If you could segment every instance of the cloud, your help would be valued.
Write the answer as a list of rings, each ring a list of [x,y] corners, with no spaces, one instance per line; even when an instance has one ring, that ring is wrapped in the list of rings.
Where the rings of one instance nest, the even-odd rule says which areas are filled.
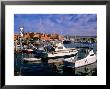
[[[14,24],[15,32],[19,31],[18,27],[22,25],[24,25],[25,29],[25,31],[30,32],[30,31],[32,32],[36,32],[53,33],[57,33],[61,34],[61,33],[65,34],[76,35],[96,35],[97,33],[97,15],[95,14],[33,14],[35,15],[31,14],[16,14],[14,17],[15,21],[14,19],[15,26]]]

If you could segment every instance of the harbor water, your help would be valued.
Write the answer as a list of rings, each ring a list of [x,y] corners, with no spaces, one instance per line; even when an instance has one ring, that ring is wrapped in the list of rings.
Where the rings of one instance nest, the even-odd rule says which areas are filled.
[[[48,63],[49,62],[41,62],[43,61],[39,62],[41,61],[37,62],[26,62],[26,63],[22,61],[22,58],[30,56],[33,56],[33,54],[27,54],[17,53],[19,54],[15,54],[14,57],[14,75],[17,76],[97,76],[97,62],[81,67],[77,68],[65,68],[64,69],[63,64],[58,65],[56,69],[56,66],[53,65]],[[85,47],[92,47],[95,54],[96,52],[97,54],[97,44],[95,43],[92,44],[88,43],[90,44],[76,43],[71,43],[69,44],[65,44],[63,45],[67,48]],[[63,58],[59,58],[62,60],[63,60]],[[58,59],[53,59],[56,60]]]

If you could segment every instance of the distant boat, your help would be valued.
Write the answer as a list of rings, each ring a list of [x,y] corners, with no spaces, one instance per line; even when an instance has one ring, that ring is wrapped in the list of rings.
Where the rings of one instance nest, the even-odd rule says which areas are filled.
[[[80,42],[80,43],[85,44],[94,44],[96,42],[90,42],[92,41],[88,42],[90,41],[86,42],[88,41],[84,42]]]
[[[80,55],[78,54],[82,51],[84,53],[87,51],[81,50],[80,50],[76,56],[71,58],[68,58],[64,59],[64,65],[68,67],[72,67],[75,68],[83,66],[90,64],[91,64],[97,61],[97,58],[93,51],[94,50],[88,50],[88,54],[86,55],[83,54],[83,57],[81,53]]]
[[[69,40],[65,40],[64,39],[63,44],[70,44],[72,42]]]

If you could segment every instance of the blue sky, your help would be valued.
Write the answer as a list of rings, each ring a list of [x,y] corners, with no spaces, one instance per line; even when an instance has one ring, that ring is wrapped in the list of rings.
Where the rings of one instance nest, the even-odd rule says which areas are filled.
[[[24,31],[27,32],[33,32],[50,33],[56,33],[66,35],[71,35],[88,36],[96,36],[97,32],[97,15],[95,14],[15,14],[14,17],[14,32],[17,33],[19,32],[19,27],[22,26],[24,27]]]

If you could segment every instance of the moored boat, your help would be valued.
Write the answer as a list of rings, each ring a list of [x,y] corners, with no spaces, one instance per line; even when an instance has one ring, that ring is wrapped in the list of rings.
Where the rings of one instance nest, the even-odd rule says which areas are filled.
[[[47,58],[48,56],[47,52],[43,50],[34,50],[33,53],[34,54],[36,58]]]
[[[80,50],[75,57],[69,58],[64,59],[64,65],[68,67],[68,66],[71,67],[75,68],[87,65],[91,64],[97,61],[97,58],[93,51],[94,50],[85,50],[84,52],[84,50]],[[80,52],[82,51],[83,52],[83,56]],[[85,55],[84,56],[84,54],[85,54]]]
[[[27,53],[28,54],[33,52],[33,50],[31,49],[24,49],[23,48],[22,53]]]
[[[41,61],[41,58],[23,58],[22,60],[25,62],[30,62]]]
[[[50,53],[48,53],[48,58],[60,58],[68,56],[70,57],[75,55],[78,51],[77,49],[73,48],[65,48],[63,44],[61,43],[59,43],[56,47],[54,52]]]
[[[64,39],[63,44],[70,44],[72,42],[69,40],[65,40]]]

